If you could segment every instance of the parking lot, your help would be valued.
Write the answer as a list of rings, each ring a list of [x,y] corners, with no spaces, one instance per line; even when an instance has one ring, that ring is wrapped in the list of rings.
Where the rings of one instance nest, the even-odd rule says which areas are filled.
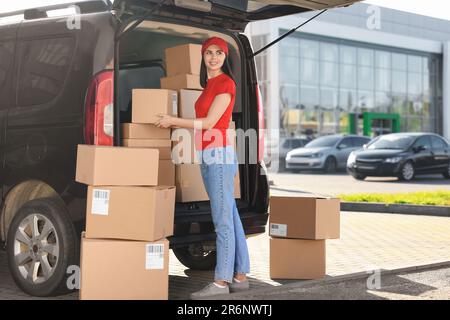
[[[430,175],[418,176],[412,181],[408,182],[400,181],[396,178],[382,177],[369,177],[363,181],[359,181],[344,172],[340,172],[332,174],[326,174],[318,172],[304,172],[300,173],[269,173],[269,179],[273,181],[272,190],[272,195],[274,191],[279,193],[292,192],[310,192],[314,193],[334,196],[345,193],[364,193],[368,192],[373,193],[395,193],[421,191],[448,190],[450,187],[450,180],[442,178],[442,175]]]
[[[342,212],[341,217],[341,240],[327,240],[327,278],[378,269],[389,270],[445,262],[450,256],[450,218],[441,217],[347,212]],[[193,271],[185,268],[171,252],[169,266],[169,299],[188,299],[190,293],[197,290],[213,279],[213,271]],[[269,278],[269,238],[267,233],[248,239],[249,250],[251,259],[251,271],[249,278],[253,289],[265,288],[269,289],[297,281],[276,281]],[[0,299],[37,299],[24,294],[15,285],[9,273],[6,262],[5,252],[0,251]],[[77,299],[79,294],[74,293],[58,297],[55,299]],[[273,194],[279,193],[274,189]]]

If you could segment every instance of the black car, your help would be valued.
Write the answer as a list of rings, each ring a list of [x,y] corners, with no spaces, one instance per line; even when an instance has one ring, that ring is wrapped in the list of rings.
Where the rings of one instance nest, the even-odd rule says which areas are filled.
[[[316,4],[292,1],[287,5],[269,1],[235,1],[211,0],[207,1],[139,0],[98,0],[76,2],[0,14],[0,18],[12,18],[0,25],[0,178],[2,193],[0,220],[0,239],[6,249],[10,271],[18,286],[30,295],[49,296],[66,291],[67,267],[79,264],[79,246],[80,232],[85,228],[86,186],[75,182],[77,144],[121,146],[120,124],[131,120],[131,88],[160,88],[160,78],[166,75],[164,48],[190,43],[200,44],[209,36],[221,36],[229,42],[232,68],[237,84],[236,102],[232,117],[237,129],[259,131],[264,122],[253,52],[250,42],[243,32],[250,21],[270,18],[327,7],[346,5],[354,1],[322,1]],[[215,233],[211,218],[209,201],[193,203],[176,203],[174,235],[169,238],[171,247],[180,261],[191,269],[213,269],[215,264]],[[269,191],[263,163],[263,136],[257,136],[257,162],[240,164],[241,197],[237,202],[246,235],[263,234],[268,217]],[[247,143],[241,153],[249,157],[254,155]],[[76,12],[63,16],[60,9],[71,9]]]
[[[347,163],[347,170],[355,179],[362,180],[369,176],[390,176],[397,177],[402,180],[408,181],[413,179],[415,175],[435,173],[441,173],[445,178],[450,179],[450,144],[446,139],[436,134],[430,133],[394,133],[377,137],[362,150],[353,152],[349,157]]]

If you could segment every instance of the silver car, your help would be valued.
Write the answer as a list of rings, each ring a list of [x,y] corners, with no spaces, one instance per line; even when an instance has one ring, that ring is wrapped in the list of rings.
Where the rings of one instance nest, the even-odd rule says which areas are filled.
[[[312,170],[322,170],[328,173],[334,172],[338,169],[346,169],[347,158],[352,151],[362,148],[364,144],[367,144],[371,139],[365,136],[336,134],[321,137],[314,140],[305,145],[305,147],[292,150],[286,154],[286,168],[291,171]]]

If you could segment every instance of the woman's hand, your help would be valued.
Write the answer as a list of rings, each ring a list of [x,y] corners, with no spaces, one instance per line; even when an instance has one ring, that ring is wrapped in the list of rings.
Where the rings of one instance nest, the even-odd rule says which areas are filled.
[[[164,114],[157,114],[158,118],[159,116],[160,118],[155,124],[157,127],[162,128],[168,128],[174,125],[173,121],[174,117]]]

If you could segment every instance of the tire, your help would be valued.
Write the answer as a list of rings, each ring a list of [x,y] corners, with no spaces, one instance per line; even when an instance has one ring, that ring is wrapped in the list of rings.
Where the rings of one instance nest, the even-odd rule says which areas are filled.
[[[403,165],[398,176],[400,180],[405,181],[410,181],[414,179],[415,173],[415,169],[413,163],[410,161],[409,161],[404,164]]]
[[[366,176],[364,175],[358,174],[354,174],[352,175],[354,179],[359,180],[365,180]]]
[[[66,283],[68,275],[66,271],[69,265],[79,265],[79,242],[73,225],[69,217],[67,209],[62,200],[55,198],[42,198],[29,201],[22,206],[15,215],[11,223],[7,236],[7,253],[9,270],[17,285],[27,294],[43,297],[59,295],[69,291]],[[37,230],[33,235],[30,226],[34,226]],[[36,272],[29,272],[33,265]]]
[[[450,179],[450,162],[447,168],[447,171],[443,173],[444,178],[449,179]]]
[[[335,173],[337,168],[337,162],[335,158],[333,157],[328,157],[325,162],[324,169],[325,172],[328,173]]]
[[[190,269],[195,270],[214,270],[216,263],[216,251],[204,251],[202,243],[198,243],[187,246],[181,247],[177,247],[173,248],[173,251],[178,260],[185,266]]]

